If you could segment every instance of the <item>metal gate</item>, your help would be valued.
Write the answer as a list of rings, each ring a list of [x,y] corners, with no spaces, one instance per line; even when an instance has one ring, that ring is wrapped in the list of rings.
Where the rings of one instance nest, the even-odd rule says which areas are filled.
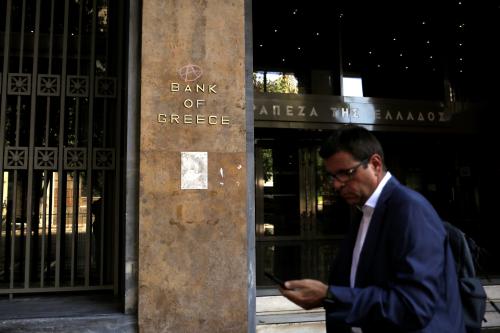
[[[117,293],[118,279],[120,233],[119,222],[121,187],[122,111],[122,100],[123,0],[2,0],[0,6],[0,74],[1,80],[0,151],[0,196],[2,200],[2,218],[0,226],[0,294],[7,294],[109,289]]]

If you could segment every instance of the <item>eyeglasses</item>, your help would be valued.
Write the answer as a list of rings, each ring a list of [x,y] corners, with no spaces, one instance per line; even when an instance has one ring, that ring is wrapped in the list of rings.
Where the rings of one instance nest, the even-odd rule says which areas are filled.
[[[352,179],[357,170],[361,165],[365,165],[368,163],[369,159],[365,159],[353,167],[348,169],[340,170],[334,174],[330,173],[329,176],[332,178],[329,180],[333,181],[333,179],[335,179],[340,182],[344,183]]]

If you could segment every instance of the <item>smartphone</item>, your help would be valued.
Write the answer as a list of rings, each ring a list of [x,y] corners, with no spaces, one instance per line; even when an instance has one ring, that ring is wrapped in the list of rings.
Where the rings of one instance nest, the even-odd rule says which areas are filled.
[[[285,285],[284,281],[272,274],[273,273],[268,272],[264,272],[265,276],[277,284],[282,288],[285,289],[289,289],[285,287]]]

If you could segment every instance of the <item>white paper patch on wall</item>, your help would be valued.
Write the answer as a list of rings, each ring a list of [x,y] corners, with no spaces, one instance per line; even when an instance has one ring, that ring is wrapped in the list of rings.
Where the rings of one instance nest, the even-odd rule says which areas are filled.
[[[181,189],[208,189],[208,152],[181,152]]]

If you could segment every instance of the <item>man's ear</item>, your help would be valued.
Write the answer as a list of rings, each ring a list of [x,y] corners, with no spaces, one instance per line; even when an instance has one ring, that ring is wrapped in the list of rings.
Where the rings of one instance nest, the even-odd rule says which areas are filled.
[[[380,173],[383,169],[383,163],[382,159],[380,155],[375,153],[370,158],[369,163],[371,163],[376,171]]]

